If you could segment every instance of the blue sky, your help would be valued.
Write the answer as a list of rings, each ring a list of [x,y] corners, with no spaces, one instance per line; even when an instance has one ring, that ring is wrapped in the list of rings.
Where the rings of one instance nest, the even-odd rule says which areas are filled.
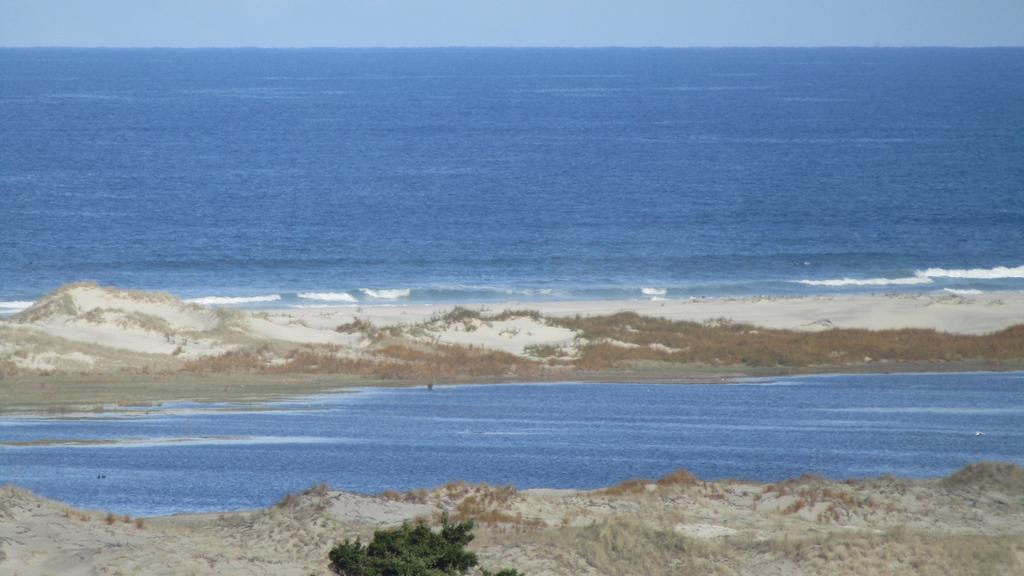
[[[332,46],[767,46],[1024,46],[1024,0],[0,0],[0,46],[253,46],[276,47]]]

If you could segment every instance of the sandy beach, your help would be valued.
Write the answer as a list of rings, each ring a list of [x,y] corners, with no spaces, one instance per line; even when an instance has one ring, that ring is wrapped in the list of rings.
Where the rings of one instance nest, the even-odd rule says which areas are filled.
[[[973,295],[964,295],[939,292],[916,294],[887,294],[786,297],[769,296],[752,298],[607,300],[555,302],[509,302],[501,304],[469,305],[465,307],[499,312],[508,309],[530,309],[549,317],[598,316],[629,312],[675,320],[702,322],[724,319],[767,328],[812,331],[830,328],[844,328],[874,330],[920,328],[960,334],[981,334],[994,332],[1024,322],[1024,292],[996,292]],[[339,322],[359,317],[384,326],[421,322],[454,306],[422,305],[393,306],[365,307],[356,312],[351,306],[342,308],[274,310],[271,314],[280,320],[299,319],[312,326],[328,328]],[[532,334],[531,344],[556,339],[558,334]]]
[[[0,407],[112,402],[131,403],[179,399],[241,399],[303,393],[357,385],[397,385],[429,382],[575,380],[716,381],[734,376],[806,372],[1011,369],[1020,368],[1024,338],[1014,327],[1024,322],[1024,293],[873,295],[733,299],[536,302],[457,306],[423,305],[355,306],[253,310],[197,305],[164,293],[131,291],[85,283],[64,286],[20,313],[0,318]]]

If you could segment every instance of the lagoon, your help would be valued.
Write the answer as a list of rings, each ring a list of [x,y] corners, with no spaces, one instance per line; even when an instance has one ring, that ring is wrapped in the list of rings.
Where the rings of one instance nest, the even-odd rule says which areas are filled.
[[[515,485],[520,488],[595,488],[638,476],[655,477],[683,467],[706,479],[735,478],[772,481],[807,473],[843,478],[885,475],[935,478],[979,459],[1024,462],[1024,372],[1002,373],[836,375],[750,379],[728,384],[695,385],[575,383],[359,390],[252,405],[179,403],[62,415],[10,415],[0,418],[0,479],[74,505],[136,515],[150,515],[257,508],[271,504],[286,494],[323,481],[338,489],[366,492],[417,489],[456,480]]]

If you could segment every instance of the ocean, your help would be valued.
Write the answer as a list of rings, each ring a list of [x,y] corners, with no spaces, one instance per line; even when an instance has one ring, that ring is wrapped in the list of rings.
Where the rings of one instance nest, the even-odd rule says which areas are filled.
[[[164,290],[202,302],[275,306],[596,298],[673,298],[878,291],[979,291],[1024,289],[1024,49],[673,49],[145,50],[3,49],[0,53],[0,311],[13,312],[64,283],[86,279],[131,288]]]
[[[411,389],[374,389],[251,406],[228,404],[176,404],[73,414],[0,417],[0,484],[10,482],[72,505],[138,515],[246,509],[271,505],[285,495],[323,481],[338,489],[370,493],[431,487],[455,480],[530,487],[594,489],[639,476],[654,478],[683,467],[705,479],[737,478],[772,482],[810,472],[837,479],[880,476],[939,477],[980,459],[1024,463],[1024,373],[1001,373],[814,376],[755,380],[723,385],[564,384],[459,386]]]

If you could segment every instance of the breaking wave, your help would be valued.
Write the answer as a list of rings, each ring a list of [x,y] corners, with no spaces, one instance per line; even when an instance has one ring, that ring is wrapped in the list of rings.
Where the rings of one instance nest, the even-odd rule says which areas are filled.
[[[665,296],[667,293],[667,289],[663,288],[644,287],[640,289],[644,295],[653,296]]]
[[[32,301],[0,301],[0,313],[9,312],[7,311],[14,312],[26,309],[32,306],[34,302]]]
[[[931,268],[916,272],[917,277],[928,278],[974,279],[991,279],[1024,278],[1024,266],[1009,267],[1001,266],[990,268],[955,269]]]
[[[900,285],[918,285],[929,284],[933,282],[932,278],[916,276],[915,277],[895,278],[874,278],[864,279],[848,278],[817,280],[797,280],[796,283],[812,286],[843,287],[844,286],[877,286]]]
[[[908,286],[933,284],[937,279],[956,280],[960,279],[975,280],[1024,279],[1024,265],[1014,267],[1000,266],[989,268],[950,269],[934,267],[915,271],[913,276],[896,278],[870,278],[864,279],[847,277],[835,279],[813,280],[809,279],[793,281],[797,283],[812,286],[840,287],[847,286]]]
[[[363,288],[359,290],[369,297],[375,299],[392,300],[410,297],[411,289],[375,289]]]
[[[277,294],[269,295],[245,297],[213,296],[194,298],[185,300],[186,302],[207,305],[222,305],[243,304],[269,302],[273,302],[281,300],[281,296]]]
[[[350,294],[346,292],[304,292],[296,294],[299,299],[327,302],[344,302],[355,303],[359,301]]]

